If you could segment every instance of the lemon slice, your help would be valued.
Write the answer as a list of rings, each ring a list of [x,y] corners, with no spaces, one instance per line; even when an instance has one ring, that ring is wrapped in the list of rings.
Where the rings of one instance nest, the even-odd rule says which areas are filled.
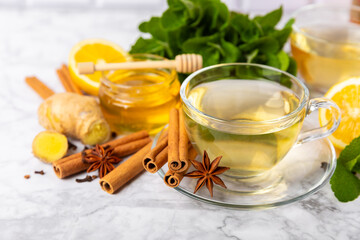
[[[97,95],[99,88],[100,84],[101,72],[96,72],[93,74],[89,74],[83,75],[78,73],[77,68],[77,62],[92,62],[96,64],[100,63],[123,62],[127,61],[129,57],[127,53],[123,49],[117,45],[109,41],[100,39],[88,39],[82,41],[78,43],[71,49],[69,57],[69,68],[71,76],[76,84],[83,90],[88,93],[92,95]]]
[[[329,138],[336,147],[341,150],[352,141],[352,140],[360,135],[360,77],[354,77],[338,83],[333,86],[324,96],[334,101],[338,105],[341,110],[341,122],[338,128]],[[321,126],[325,125],[331,118],[331,114],[328,110],[320,109],[320,122]]]

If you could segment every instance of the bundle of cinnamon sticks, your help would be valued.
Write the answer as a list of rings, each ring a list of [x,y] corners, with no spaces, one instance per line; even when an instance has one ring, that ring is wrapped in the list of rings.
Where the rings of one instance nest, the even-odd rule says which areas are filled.
[[[104,147],[109,146],[115,150],[113,154],[119,157],[123,157],[127,156],[136,152],[142,148],[146,145],[152,141],[146,131],[139,131],[141,132],[134,133],[118,139],[114,140],[102,145]],[[77,153],[53,162],[53,168],[56,175],[60,178],[65,178],[74,174],[84,171],[89,168],[90,164],[83,162],[83,156],[91,152],[91,149],[87,149],[84,153]]]
[[[191,165],[190,160],[194,160],[198,154],[189,141],[185,127],[183,113],[176,109],[171,109],[170,116],[169,128],[163,131],[157,141],[156,145],[152,147],[152,142],[150,142],[140,150],[123,163],[117,167],[100,180],[100,184],[103,190],[111,194],[115,192],[136,176],[145,170],[151,173],[155,173],[167,163],[169,168],[169,169],[164,178],[165,184],[170,187],[177,187],[180,183],[190,166]]]
[[[170,112],[169,128],[160,136],[156,146],[144,157],[143,166],[148,172],[153,173],[157,172],[167,161],[169,169],[165,175],[164,180],[165,184],[170,187],[177,187],[180,183],[190,166],[190,160],[194,160],[198,154],[189,141],[184,122],[184,117],[183,113],[177,109],[172,109]]]
[[[83,94],[79,88],[74,82],[70,75],[70,73],[68,68],[64,63],[60,68],[56,70],[56,72],[62,84],[67,92],[71,92],[83,95]],[[32,76],[33,77],[27,77],[25,78],[25,82],[44,100],[54,94],[54,91],[52,90],[48,87],[36,77]]]

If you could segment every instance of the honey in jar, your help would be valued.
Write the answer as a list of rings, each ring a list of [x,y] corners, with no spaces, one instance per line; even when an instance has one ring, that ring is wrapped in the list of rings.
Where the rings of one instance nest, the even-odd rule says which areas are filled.
[[[180,102],[179,92],[180,84],[175,70],[171,69],[138,69],[134,70],[121,70],[105,73],[104,71],[99,91],[99,97],[103,114],[110,125],[112,130],[120,134],[142,130],[147,130],[150,134],[154,134],[161,130],[169,121],[169,112],[171,108],[179,106]],[[146,54],[137,54],[132,56],[132,61],[161,60],[165,59],[158,56]]]

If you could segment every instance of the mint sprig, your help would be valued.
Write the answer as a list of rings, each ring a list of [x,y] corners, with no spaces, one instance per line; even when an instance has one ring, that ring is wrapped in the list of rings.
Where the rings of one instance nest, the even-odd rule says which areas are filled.
[[[333,176],[330,181],[331,187],[337,199],[342,202],[346,202],[355,200],[360,194],[360,180],[355,174],[360,172],[360,137],[355,139],[347,146],[344,149],[341,153],[337,161],[337,166]]]
[[[130,53],[150,53],[160,55],[172,59],[178,54],[187,53],[197,53],[203,55],[204,66],[208,66],[220,63],[239,62],[257,63],[264,64],[278,68],[288,72],[292,74],[296,74],[296,63],[289,55],[282,51],[283,47],[291,33],[294,20],[290,19],[283,29],[275,29],[282,16],[282,7],[271,12],[263,16],[257,16],[251,19],[247,14],[238,13],[229,11],[226,5],[219,0],[168,0],[168,9],[163,13],[161,17],[153,17],[149,20],[140,24],[139,31],[150,34],[149,38],[140,37],[132,47]]]

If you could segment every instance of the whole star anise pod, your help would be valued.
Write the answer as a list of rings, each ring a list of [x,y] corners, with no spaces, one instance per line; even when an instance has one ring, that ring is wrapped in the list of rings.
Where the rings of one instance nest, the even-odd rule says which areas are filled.
[[[87,153],[83,152],[83,157],[82,159],[84,163],[88,163],[91,164],[89,168],[87,170],[88,173],[94,171],[98,169],[99,171],[99,177],[102,178],[107,174],[113,170],[115,168],[113,164],[115,164],[119,163],[122,159],[117,157],[113,155],[114,149],[113,147],[107,146],[103,147],[97,144],[94,149],[92,148],[90,153]]]
[[[213,197],[213,183],[214,183],[221,186],[225,188],[227,188],[223,181],[217,176],[215,176],[221,174],[231,168],[225,167],[220,167],[218,166],[222,156],[215,158],[210,164],[210,160],[208,155],[206,151],[205,150],[203,155],[202,162],[202,163],[199,162],[195,160],[191,160],[192,165],[198,170],[196,170],[186,174],[185,176],[187,177],[194,178],[199,178],[194,193],[195,193],[202,187],[206,184],[206,186],[208,189],[210,193],[211,197]]]

